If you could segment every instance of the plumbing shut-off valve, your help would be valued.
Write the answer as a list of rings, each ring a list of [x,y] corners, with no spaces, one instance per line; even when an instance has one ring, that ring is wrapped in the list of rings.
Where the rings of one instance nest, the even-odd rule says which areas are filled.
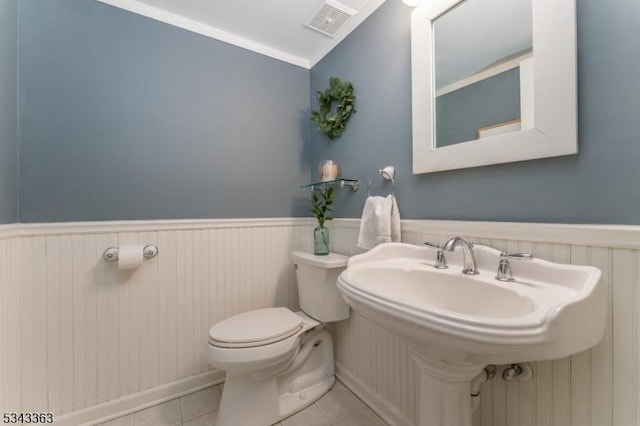
[[[502,375],[502,379],[506,381],[511,381],[515,380],[522,381],[526,381],[530,380],[533,376],[533,372],[531,367],[529,363],[515,363],[517,364],[512,364],[503,370]]]

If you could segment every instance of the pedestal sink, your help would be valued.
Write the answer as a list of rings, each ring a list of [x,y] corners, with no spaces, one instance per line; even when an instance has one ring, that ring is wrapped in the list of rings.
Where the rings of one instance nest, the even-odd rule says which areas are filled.
[[[400,243],[386,243],[378,246],[366,253],[351,258],[345,271],[339,276],[338,286],[347,303],[357,312],[382,326],[403,336],[409,343],[416,364],[421,372],[419,426],[471,426],[470,382],[488,364],[505,364],[561,358],[590,348],[602,339],[606,318],[606,289],[599,283],[600,271],[595,267],[560,264],[538,259],[522,262],[512,262],[515,281],[503,282],[495,279],[501,251],[478,245],[473,248],[479,272],[476,276],[462,274],[462,258],[458,250],[448,256],[449,269],[434,269],[436,254],[435,249]]]

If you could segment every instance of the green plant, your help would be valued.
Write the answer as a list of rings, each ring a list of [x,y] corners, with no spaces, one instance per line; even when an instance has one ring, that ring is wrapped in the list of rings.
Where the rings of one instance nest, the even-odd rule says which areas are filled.
[[[327,188],[329,189],[323,190],[325,189],[314,190],[312,193],[311,212],[315,215],[321,228],[326,220],[332,220],[332,218],[328,216],[328,213],[332,211],[331,207],[330,207],[333,202],[335,195],[332,187]]]
[[[351,115],[356,112],[355,103],[356,98],[352,83],[348,82],[342,82],[338,77],[330,77],[329,82],[329,88],[323,92],[317,91],[318,110],[311,111],[311,120],[317,123],[319,130],[331,139],[339,138],[345,130],[346,124]],[[336,102],[335,112],[332,111],[332,106]]]

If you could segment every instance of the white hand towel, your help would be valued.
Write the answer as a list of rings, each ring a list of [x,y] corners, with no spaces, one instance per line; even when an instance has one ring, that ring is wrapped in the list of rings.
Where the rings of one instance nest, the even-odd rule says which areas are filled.
[[[361,248],[370,249],[381,243],[396,241],[400,241],[400,217],[396,201],[394,196],[390,195],[386,197],[376,196],[369,196],[364,205],[362,216],[359,236],[357,245]]]
[[[391,198],[392,202],[391,219],[390,218],[391,224],[391,242],[401,242],[401,237],[400,216],[398,206],[395,198],[393,195],[389,195],[388,198]]]

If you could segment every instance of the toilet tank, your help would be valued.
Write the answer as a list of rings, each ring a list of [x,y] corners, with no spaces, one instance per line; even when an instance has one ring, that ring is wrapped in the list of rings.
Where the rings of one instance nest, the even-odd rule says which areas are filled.
[[[343,255],[332,253],[320,256],[301,251],[293,251],[291,256],[296,268],[296,274],[300,308],[307,314],[318,321],[327,322],[346,320],[349,316],[349,308],[338,290],[337,281],[338,275],[346,268],[348,257]]]

